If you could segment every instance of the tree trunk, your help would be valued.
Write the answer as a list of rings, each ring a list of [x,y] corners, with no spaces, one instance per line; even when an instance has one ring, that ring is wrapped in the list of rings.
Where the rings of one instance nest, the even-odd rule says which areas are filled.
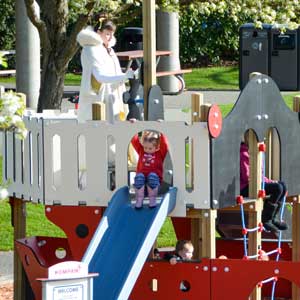
[[[44,108],[45,109],[60,109],[63,95],[64,91],[64,83],[65,75],[67,70],[67,66],[57,66],[55,63],[56,60],[54,59],[55,55],[52,55],[52,58],[49,54],[48,60],[46,58],[43,64],[42,76],[38,107],[38,112],[42,112]],[[47,60],[49,63],[46,63]]]

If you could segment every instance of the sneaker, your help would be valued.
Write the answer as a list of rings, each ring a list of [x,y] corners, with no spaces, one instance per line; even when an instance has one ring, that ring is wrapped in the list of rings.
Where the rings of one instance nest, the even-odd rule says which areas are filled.
[[[288,226],[286,222],[282,221],[281,222],[276,220],[273,220],[272,223],[280,230],[287,230],[288,228]]]
[[[277,227],[270,221],[269,221],[265,223],[263,223],[263,225],[266,231],[269,231],[274,233],[278,233],[279,231]]]

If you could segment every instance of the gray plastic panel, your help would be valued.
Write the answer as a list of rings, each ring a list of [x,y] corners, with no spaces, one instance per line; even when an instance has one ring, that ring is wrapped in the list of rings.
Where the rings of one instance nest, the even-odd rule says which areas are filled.
[[[234,205],[236,196],[240,194],[239,187],[239,151],[240,145],[244,132],[248,129],[253,129],[257,135],[260,142],[263,142],[269,128],[276,128],[279,136],[281,152],[280,162],[281,170],[281,178],[287,185],[289,194],[300,194],[300,151],[300,129],[298,113],[291,111],[286,105],[281,96],[279,89],[271,78],[264,75],[260,75],[253,78],[246,86],[240,95],[232,110],[229,114],[223,121],[223,128],[220,136],[216,139],[212,139],[211,144],[212,182],[211,180],[212,192],[212,207],[219,208]]]

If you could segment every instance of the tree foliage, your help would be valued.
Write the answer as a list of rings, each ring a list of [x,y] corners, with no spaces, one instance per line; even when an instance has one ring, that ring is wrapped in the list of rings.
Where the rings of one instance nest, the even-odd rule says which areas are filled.
[[[235,59],[238,54],[239,36],[238,31],[240,26],[245,23],[254,23],[257,28],[261,28],[263,23],[273,24],[276,28],[281,24],[285,24],[287,28],[294,29],[299,26],[300,9],[298,0],[259,0],[255,1],[251,0],[221,0],[199,1],[181,1],[180,36],[181,37],[180,44],[181,58],[182,62],[192,64],[204,64],[217,62],[222,58]]]
[[[15,15],[14,6],[15,0],[1,0],[0,3],[0,50],[7,50],[14,49],[15,47]]]
[[[300,9],[298,0],[212,0],[208,1],[198,0],[156,0],[157,8],[166,11],[175,11],[179,12],[180,20],[180,56],[183,63],[192,65],[214,63],[218,62],[221,58],[228,59],[235,59],[238,54],[238,44],[239,36],[238,31],[240,26],[245,23],[252,22],[259,28],[264,23],[274,24],[274,26],[281,24],[285,24],[292,29],[296,28],[299,24]],[[136,0],[127,0],[126,3],[136,7],[141,6],[142,1]]]
[[[216,62],[222,57],[236,57],[238,49],[238,27],[247,22],[253,22],[257,27],[261,27],[262,23],[279,24],[285,24],[292,29],[298,26],[300,13],[299,0],[212,0],[208,1],[196,0],[156,0],[157,8],[167,11],[178,11],[180,15],[180,44],[181,60],[185,63],[194,64],[204,62]],[[77,51],[76,35],[87,23],[94,11],[104,11],[111,17],[117,18],[117,24],[123,26],[129,24],[140,24],[143,0],[118,0],[114,1],[104,0],[95,1],[91,0],[59,0],[55,1],[43,0],[37,0],[41,10],[41,17],[36,16],[34,9],[33,0],[25,0],[28,15],[32,22],[38,29],[41,38],[42,54],[42,73],[39,106],[40,111],[44,108],[59,108],[61,102],[65,72],[71,59]],[[6,0],[6,2],[14,0]]]

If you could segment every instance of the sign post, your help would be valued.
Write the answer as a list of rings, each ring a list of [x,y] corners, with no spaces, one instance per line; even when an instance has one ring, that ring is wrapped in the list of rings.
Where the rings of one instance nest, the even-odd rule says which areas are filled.
[[[73,261],[67,261],[51,266],[48,270],[48,278],[38,278],[37,280],[42,281],[42,300],[93,300],[93,278],[99,274],[95,273],[88,274],[88,268],[87,264],[81,262]]]

